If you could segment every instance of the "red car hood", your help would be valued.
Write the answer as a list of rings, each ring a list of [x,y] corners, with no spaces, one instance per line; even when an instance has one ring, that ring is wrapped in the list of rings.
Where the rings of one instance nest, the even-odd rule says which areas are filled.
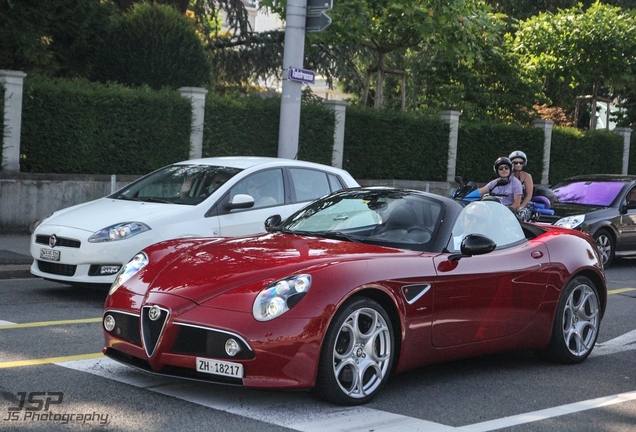
[[[379,256],[402,255],[421,255],[421,252],[409,251],[351,242],[286,234],[266,234],[259,236],[227,239],[219,242],[211,242],[202,240],[170,262],[157,276],[150,288],[151,292],[168,293],[186,298],[200,304],[233,290],[232,297],[251,303],[255,295],[270,283],[281,278],[299,273],[310,272],[319,267],[357,260],[372,259]],[[225,300],[219,303],[225,304],[229,303]]]

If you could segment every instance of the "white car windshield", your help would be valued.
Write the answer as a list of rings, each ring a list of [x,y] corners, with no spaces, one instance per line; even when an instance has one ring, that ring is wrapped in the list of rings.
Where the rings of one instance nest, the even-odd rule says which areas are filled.
[[[150,202],[158,202],[171,204],[196,205],[202,202],[223,184],[241,170],[236,168],[205,165],[183,165],[179,164],[166,167],[149,174],[132,183],[125,188],[109,196],[109,198]]]

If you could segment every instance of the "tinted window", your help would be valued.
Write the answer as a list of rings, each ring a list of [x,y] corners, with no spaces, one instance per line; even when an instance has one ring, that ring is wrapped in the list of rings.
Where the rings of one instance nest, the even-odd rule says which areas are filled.
[[[331,192],[329,181],[326,173],[320,171],[305,169],[292,168],[290,171],[297,202],[311,201],[328,194]]]
[[[622,182],[600,181],[579,181],[570,183],[556,185],[553,189],[556,202],[598,206],[610,206],[624,185]]]

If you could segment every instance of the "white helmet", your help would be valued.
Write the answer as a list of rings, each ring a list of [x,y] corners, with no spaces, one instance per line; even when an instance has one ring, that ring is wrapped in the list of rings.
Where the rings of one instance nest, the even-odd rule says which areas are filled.
[[[516,158],[520,158],[523,159],[524,164],[524,168],[526,165],[527,167],[528,161],[526,154],[522,151],[516,150],[518,151],[513,151],[509,156],[509,158],[511,161]]]

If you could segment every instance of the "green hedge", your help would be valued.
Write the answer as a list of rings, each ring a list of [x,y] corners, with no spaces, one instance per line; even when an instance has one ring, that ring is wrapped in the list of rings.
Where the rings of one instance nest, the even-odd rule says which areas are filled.
[[[343,168],[349,171],[356,179],[391,179],[445,181],[447,168],[449,133],[449,126],[438,117],[427,117],[420,115],[391,111],[366,109],[357,107],[349,107],[346,112],[343,163]]]
[[[263,98],[258,96],[238,97],[222,96],[209,92],[206,98],[204,131],[203,136],[203,155],[207,157],[216,156],[261,156],[278,157],[278,139],[280,112],[280,98]],[[334,114],[320,103],[303,103],[301,110],[298,159],[331,165],[334,130]]]
[[[190,103],[176,91],[126,88],[121,86],[96,84],[84,81],[54,80],[27,77],[24,89],[20,164],[22,172],[106,174],[144,174],[160,167],[189,157],[191,116]],[[437,116],[349,107],[346,114],[343,166],[357,179],[389,179],[446,181],[449,126]],[[277,157],[280,110],[280,98],[221,96],[211,92],[206,97],[203,156],[243,155]],[[487,122],[459,122],[456,173],[471,181],[486,182],[495,177],[491,167],[495,159],[516,150],[523,150],[529,157],[528,170],[539,183],[543,169],[543,131],[537,128]],[[550,179],[551,184],[569,175],[595,173],[620,173],[622,167],[623,139],[614,133],[603,131],[587,132],[569,128],[555,127],[552,133]],[[334,130],[334,114],[321,103],[309,102],[302,104],[298,159],[331,165]],[[632,134],[630,173],[636,173],[636,134]],[[7,133],[3,123],[0,134]]]
[[[568,176],[596,173],[611,173],[620,174],[622,170],[623,138],[613,132],[603,130],[591,131],[583,131],[571,128],[555,127],[552,132],[549,179],[552,184]]]
[[[459,122],[456,174],[462,176],[466,180],[470,180],[485,183],[496,177],[493,168],[493,164],[497,158],[503,156],[507,157],[512,151],[519,150],[523,151],[528,156],[528,164],[527,171],[536,179],[540,180],[543,167],[543,151],[544,135],[543,131],[537,128],[511,124],[500,124],[488,122],[479,123],[475,122],[465,123]]]
[[[111,174],[143,174],[172,162],[188,158],[190,145],[191,109],[189,101],[181,97],[178,91],[154,91],[144,88],[134,90],[118,86],[108,86],[82,81],[35,79],[26,78],[24,87],[21,147],[21,172]]]
[[[4,108],[4,100],[5,90],[4,86],[0,83],[0,106],[3,112],[2,119],[4,121],[0,121],[0,141],[0,156],[0,171],[3,167],[2,161],[3,163],[4,157],[4,143],[5,129]]]
[[[630,147],[628,167],[628,174],[632,175],[636,175],[636,131],[632,131],[630,138]]]

